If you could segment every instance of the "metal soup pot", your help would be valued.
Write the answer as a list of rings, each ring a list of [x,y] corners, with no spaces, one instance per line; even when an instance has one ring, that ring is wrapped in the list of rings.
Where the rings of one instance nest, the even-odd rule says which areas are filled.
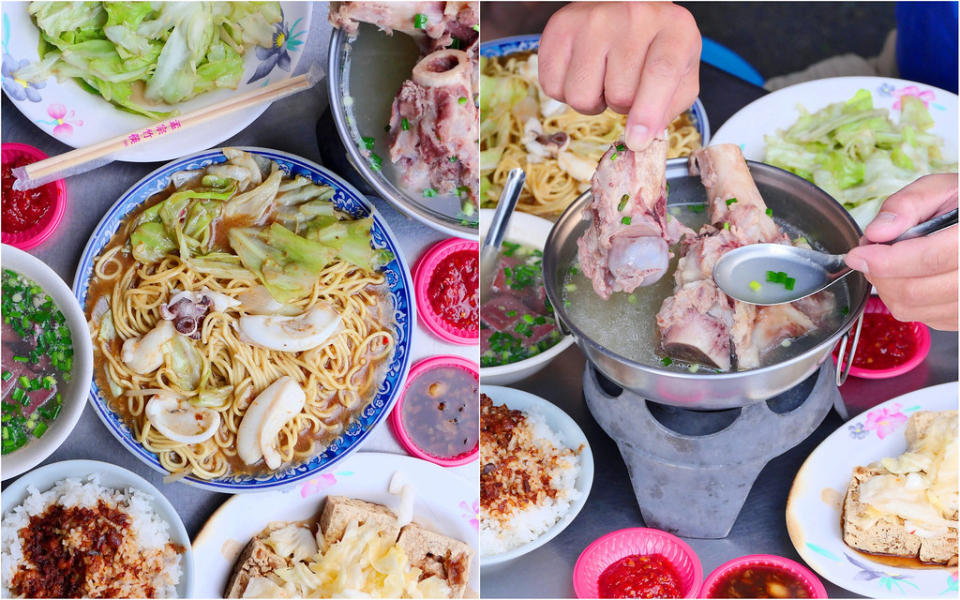
[[[795,356],[772,365],[750,370],[724,373],[682,372],[635,362],[604,347],[573,322],[564,307],[561,295],[564,273],[577,254],[576,242],[589,224],[582,219],[582,213],[592,197],[589,190],[577,198],[563,213],[552,229],[546,243],[543,260],[546,293],[561,326],[570,332],[591,363],[616,384],[655,402],[692,409],[713,410],[739,407],[767,400],[797,385],[817,370],[830,355],[837,342],[841,339],[840,365],[848,346],[850,355],[846,363],[851,363],[859,332],[859,323],[871,289],[865,278],[857,272],[845,279],[849,294],[849,312],[841,317],[841,325],[820,343]],[[763,163],[747,161],[752,175],[767,205],[785,221],[831,253],[843,253],[858,244],[862,232],[847,211],[827,193],[809,182],[791,173]],[[686,158],[668,160],[666,175],[670,185],[669,204],[699,203],[706,201],[706,194],[698,176],[689,176]],[[849,341],[851,328],[857,324],[851,345]],[[846,377],[838,371],[838,384]]]

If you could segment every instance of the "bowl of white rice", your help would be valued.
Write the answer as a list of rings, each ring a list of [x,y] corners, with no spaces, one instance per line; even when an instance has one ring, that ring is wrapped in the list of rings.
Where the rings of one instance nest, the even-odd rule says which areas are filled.
[[[193,591],[194,569],[189,536],[175,509],[157,489],[138,475],[114,465],[91,460],[73,460],[49,464],[24,475],[2,492],[2,555],[2,597],[190,597]]]
[[[480,532],[481,568],[485,569],[504,564],[532,551],[551,540],[572,522],[585,504],[591,488],[594,470],[593,457],[585,435],[573,419],[553,404],[533,394],[506,387],[482,386],[481,393],[488,396],[493,405],[483,400],[481,410],[481,444],[480,457],[481,479]]]

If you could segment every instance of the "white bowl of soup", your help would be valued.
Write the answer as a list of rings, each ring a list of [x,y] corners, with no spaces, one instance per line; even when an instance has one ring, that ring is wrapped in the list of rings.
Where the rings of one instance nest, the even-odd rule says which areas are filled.
[[[3,480],[15,477],[34,467],[53,453],[70,434],[82,414],[90,384],[93,364],[91,342],[83,312],[70,289],[52,269],[32,255],[4,244],[1,258],[3,287],[2,302],[3,327],[2,340],[2,436]]]
[[[481,381],[486,385],[494,384],[501,385],[510,384],[535,374],[573,343],[573,338],[561,332],[543,287],[542,252],[553,223],[545,219],[527,213],[513,212],[498,257],[497,273],[490,293],[481,292],[480,369]],[[480,232],[481,240],[485,235],[495,211],[483,208],[480,212]]]

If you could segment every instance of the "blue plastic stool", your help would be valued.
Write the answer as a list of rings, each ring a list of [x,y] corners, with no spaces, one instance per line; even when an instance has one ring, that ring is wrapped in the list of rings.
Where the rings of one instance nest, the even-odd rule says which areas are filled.
[[[758,71],[743,58],[731,50],[707,37],[702,37],[702,44],[701,61],[740,78],[757,86],[763,86],[765,80]]]

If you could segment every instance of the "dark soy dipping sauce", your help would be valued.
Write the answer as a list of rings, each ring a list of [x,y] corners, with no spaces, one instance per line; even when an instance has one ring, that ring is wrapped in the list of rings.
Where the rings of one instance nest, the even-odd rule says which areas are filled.
[[[404,429],[415,445],[427,454],[440,458],[453,458],[472,451],[477,446],[479,439],[478,379],[474,373],[457,366],[440,366],[419,374],[408,386],[403,403],[401,415]]]
[[[724,575],[714,586],[710,593],[710,597],[715,598],[810,598],[811,594],[806,584],[793,574],[783,569],[767,565],[749,565]]]

